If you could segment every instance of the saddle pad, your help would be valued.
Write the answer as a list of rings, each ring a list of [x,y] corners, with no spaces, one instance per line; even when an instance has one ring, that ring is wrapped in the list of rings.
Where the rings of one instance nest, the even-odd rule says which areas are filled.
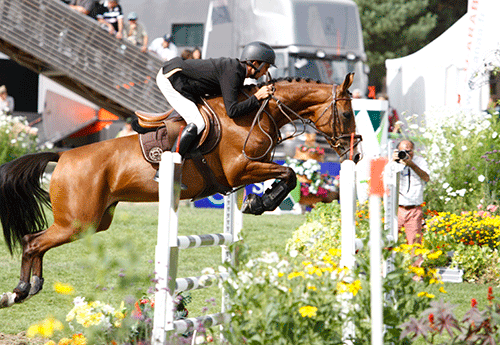
[[[146,160],[151,163],[159,163],[161,160],[161,156],[163,152],[171,149],[173,145],[172,141],[171,143],[172,138],[169,138],[167,127],[160,127],[157,131],[153,132],[149,132],[144,134],[139,134],[139,139],[143,155]]]

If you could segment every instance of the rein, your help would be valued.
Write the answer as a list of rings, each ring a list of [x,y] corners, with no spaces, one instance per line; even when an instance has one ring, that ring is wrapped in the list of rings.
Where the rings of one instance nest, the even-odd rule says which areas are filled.
[[[266,156],[273,148],[273,139],[261,126],[262,113],[266,113],[271,120],[276,130],[278,136],[274,149],[283,141],[297,137],[305,132],[305,126],[307,125],[313,129],[318,134],[324,137],[328,143],[332,146],[340,157],[353,150],[362,140],[362,136],[358,134],[338,134],[337,124],[340,125],[340,121],[336,101],[348,101],[352,99],[348,98],[335,98],[332,89],[332,100],[315,122],[301,116],[277,98],[273,94],[264,101],[256,114],[248,135],[243,146],[243,153],[245,157],[250,160],[259,160]],[[249,157],[246,153],[246,147],[251,133],[258,122],[260,130],[270,139],[270,144],[265,153],[257,157]],[[271,98],[275,101],[281,112],[295,128],[294,133],[287,137],[282,138],[281,133],[275,120],[265,109]],[[318,129],[317,124],[326,113],[329,108],[332,108],[332,114],[334,122],[333,127],[334,135],[330,137]],[[287,111],[291,113],[297,119],[301,121],[304,126],[304,130],[299,133],[294,121]],[[344,146],[341,143],[342,140],[350,140],[352,145],[340,153],[339,148]],[[249,94],[243,93],[249,98]]]

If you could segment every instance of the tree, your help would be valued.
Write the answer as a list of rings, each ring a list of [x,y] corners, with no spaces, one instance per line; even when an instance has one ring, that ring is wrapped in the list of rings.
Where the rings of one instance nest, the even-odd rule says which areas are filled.
[[[367,62],[371,70],[369,77],[369,85],[375,85],[377,90],[381,90],[384,84],[385,70],[385,60],[405,56],[415,52],[437,37],[456,21],[467,9],[467,0],[355,0],[359,8],[365,48],[367,56]]]

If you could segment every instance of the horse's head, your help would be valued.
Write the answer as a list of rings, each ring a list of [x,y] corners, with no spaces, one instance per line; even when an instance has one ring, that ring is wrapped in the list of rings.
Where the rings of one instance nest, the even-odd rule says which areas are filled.
[[[356,163],[360,161],[362,157],[358,144],[362,139],[360,135],[356,134],[356,129],[355,118],[351,103],[351,95],[348,89],[352,84],[355,73],[349,73],[341,85],[333,86],[331,97],[319,107],[317,109],[310,119],[315,125],[318,131],[323,134],[328,142],[332,146],[339,156],[341,161],[348,159],[352,160]]]

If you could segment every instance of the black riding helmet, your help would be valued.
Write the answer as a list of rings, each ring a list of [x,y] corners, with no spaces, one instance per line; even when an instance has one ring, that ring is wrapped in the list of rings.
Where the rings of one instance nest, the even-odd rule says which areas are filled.
[[[250,65],[255,68],[257,73],[263,67],[263,63],[257,69],[250,61],[255,61],[266,62],[274,66],[276,56],[274,51],[272,47],[267,44],[263,42],[258,41],[254,41],[246,45],[243,50],[241,56],[240,61],[244,62]]]

